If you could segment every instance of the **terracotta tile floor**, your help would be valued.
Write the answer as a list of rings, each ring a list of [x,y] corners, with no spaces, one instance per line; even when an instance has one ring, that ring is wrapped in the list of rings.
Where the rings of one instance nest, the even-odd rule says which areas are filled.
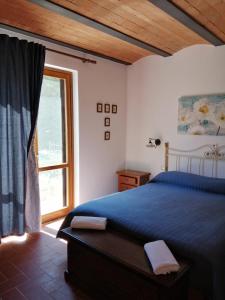
[[[91,300],[78,288],[74,288],[64,281],[64,271],[66,268],[66,243],[53,237],[56,231],[52,226],[45,227],[44,232],[27,235],[27,239],[23,241],[11,241],[3,240],[3,242],[0,246],[0,299],[3,300],[21,300],[19,299],[44,300],[52,299],[67,300],[73,299],[76,300]]]
[[[73,287],[64,281],[64,271],[66,268],[66,242],[55,238],[56,233],[62,221],[58,221],[44,226],[42,232],[29,235],[25,238],[16,239],[20,241],[10,241],[10,239],[4,239],[2,244],[0,246],[0,300],[22,300],[26,299],[37,300],[46,300],[50,299],[61,300],[90,300],[92,299],[77,287]],[[189,300],[202,300],[204,299],[197,294],[191,292],[189,295]]]

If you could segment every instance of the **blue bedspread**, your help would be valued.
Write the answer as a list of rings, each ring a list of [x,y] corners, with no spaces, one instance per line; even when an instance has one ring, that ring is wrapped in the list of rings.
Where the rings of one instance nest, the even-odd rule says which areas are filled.
[[[107,196],[103,198],[86,203],[78,207],[67,216],[61,228],[70,226],[71,219],[75,215],[79,215],[100,216],[108,218],[108,226],[117,231],[124,232],[129,235],[144,242],[160,239],[165,240],[173,252],[178,255],[188,258],[193,262],[192,272],[191,277],[192,285],[199,288],[215,300],[225,300],[225,180],[217,180],[204,177],[177,172],[167,172],[159,175],[150,183],[135,189]]]

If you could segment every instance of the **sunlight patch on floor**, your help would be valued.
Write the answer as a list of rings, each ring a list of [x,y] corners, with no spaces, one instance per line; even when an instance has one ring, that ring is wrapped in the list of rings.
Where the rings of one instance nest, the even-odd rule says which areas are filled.
[[[20,236],[11,236],[3,238],[2,237],[1,243],[4,244],[12,242],[21,243],[26,241],[28,237],[28,235],[26,232],[24,235]]]
[[[41,232],[45,234],[54,238],[56,238],[56,235],[59,229],[62,224],[62,223],[64,220],[65,219],[61,219],[45,224],[43,224],[42,227]],[[67,243],[66,241],[62,239],[58,239],[59,241],[63,243]]]
[[[56,238],[56,235],[46,231],[42,230],[41,231],[42,233],[49,236],[53,238]],[[63,243],[67,244],[67,241],[59,238],[57,240]]]
[[[64,219],[60,219],[55,221],[54,221],[47,224],[45,224],[42,226],[53,229],[58,231],[60,227],[61,226]]]

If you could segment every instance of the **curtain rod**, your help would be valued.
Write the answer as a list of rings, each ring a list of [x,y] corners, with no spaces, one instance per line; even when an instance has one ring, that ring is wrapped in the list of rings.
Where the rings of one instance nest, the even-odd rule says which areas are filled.
[[[92,59],[85,58],[78,56],[70,54],[56,50],[50,49],[51,48],[46,48],[47,51],[53,52],[59,54],[60,54],[74,58],[80,60],[84,63],[87,63],[85,62],[95,64],[98,63],[94,60],[90,60]]]

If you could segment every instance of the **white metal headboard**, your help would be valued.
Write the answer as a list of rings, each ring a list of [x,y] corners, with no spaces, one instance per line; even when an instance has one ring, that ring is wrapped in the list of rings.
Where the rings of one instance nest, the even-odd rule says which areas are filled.
[[[172,148],[169,147],[169,143],[165,143],[165,171],[169,171],[169,158],[172,157],[175,159],[175,168],[177,171],[181,171],[181,159],[185,164],[185,169],[183,166],[183,170],[192,174],[194,167],[196,172],[196,166],[197,166],[199,176],[200,175],[205,175],[206,163],[207,165],[207,169],[210,173],[210,176],[218,178],[218,169],[219,163],[225,163],[225,149],[225,145],[217,146],[219,145],[213,145],[207,144],[194,149],[188,150],[184,150]],[[224,165],[224,172],[225,170],[225,164]]]

